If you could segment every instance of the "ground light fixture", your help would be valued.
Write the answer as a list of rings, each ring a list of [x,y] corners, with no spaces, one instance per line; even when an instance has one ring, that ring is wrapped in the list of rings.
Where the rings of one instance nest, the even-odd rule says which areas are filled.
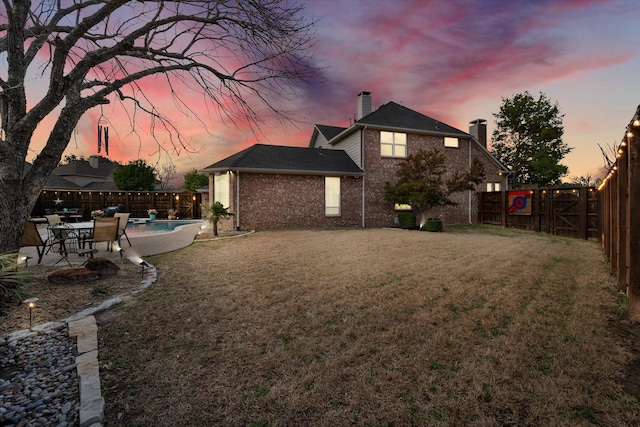
[[[145,268],[151,267],[150,266],[146,261],[142,260],[139,265],[141,266],[141,278],[145,278],[144,277]]]
[[[29,329],[31,329],[33,325],[33,322],[34,312],[36,308],[36,304],[39,300],[40,299],[36,297],[32,297],[25,300],[24,303],[27,308],[29,311]]]
[[[27,256],[23,256],[18,258],[17,263],[18,267],[22,266],[23,265],[26,267],[24,268],[28,267],[28,261],[33,257]]]

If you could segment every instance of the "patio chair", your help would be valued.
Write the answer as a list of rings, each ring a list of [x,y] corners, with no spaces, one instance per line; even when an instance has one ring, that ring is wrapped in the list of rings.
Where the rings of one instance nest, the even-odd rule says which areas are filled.
[[[83,217],[84,208],[71,208],[73,209],[69,209],[68,216],[69,220],[75,222],[82,221]]]
[[[38,230],[35,222],[31,221],[26,221],[24,232],[22,236],[20,246],[23,247],[28,247],[32,246],[36,248],[38,255],[38,264],[41,263],[43,256],[44,256],[48,239],[43,240]]]
[[[132,246],[127,234],[126,235],[126,230],[128,223],[130,213],[118,213],[113,216],[119,218],[119,223],[117,241],[119,246],[121,247],[121,243],[120,241],[122,236],[124,236],[131,247]]]
[[[45,217],[50,227],[51,225],[63,222],[59,214],[46,214]]]
[[[87,254],[91,258],[93,258],[93,254],[97,252],[96,244],[100,242],[106,242],[108,251],[112,243],[117,241],[118,237],[119,218],[113,217],[107,218],[103,217],[94,219],[94,226],[90,238],[82,240],[83,247],[77,251],[80,256]],[[90,245],[88,249],[84,247],[86,244]]]
[[[63,260],[65,260],[71,267],[71,263],[68,259],[68,253],[77,253],[78,251],[77,247],[78,237],[77,233],[73,227],[69,224],[64,222],[60,222],[51,225],[47,228],[48,232],[48,238],[46,244],[48,252],[52,250],[57,246],[55,250],[61,257],[54,265]]]
[[[117,213],[119,210],[119,206],[111,206],[104,209],[104,217],[114,217],[115,213]]]

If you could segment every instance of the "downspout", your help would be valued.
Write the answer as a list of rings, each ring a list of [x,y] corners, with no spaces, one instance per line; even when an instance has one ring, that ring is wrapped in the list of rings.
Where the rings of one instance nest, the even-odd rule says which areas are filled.
[[[238,169],[236,172],[236,211],[235,215],[236,219],[236,231],[240,231],[240,174]]]
[[[362,203],[361,211],[362,213],[362,225],[361,223],[362,228],[366,228],[365,213],[365,181],[366,177],[365,164],[365,157],[364,142],[365,132],[368,128],[365,125],[361,132],[361,169],[365,172],[362,178],[362,197],[361,195]]]
[[[469,224],[472,224],[472,191],[470,188],[468,191],[468,220]],[[469,140],[468,167],[471,168],[472,162],[471,147],[473,139],[473,137]]]

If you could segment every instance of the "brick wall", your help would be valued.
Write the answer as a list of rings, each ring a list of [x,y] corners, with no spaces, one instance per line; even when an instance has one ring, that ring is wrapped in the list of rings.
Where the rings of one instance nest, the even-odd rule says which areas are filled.
[[[365,207],[367,227],[389,227],[394,226],[394,219],[398,214],[393,205],[385,200],[384,195],[385,182],[395,183],[397,179],[395,172],[404,159],[380,157],[380,132],[376,130],[365,130],[365,178],[366,196]],[[413,154],[420,149],[426,150],[436,148],[445,154],[448,172],[443,179],[456,170],[463,171],[468,170],[469,160],[469,148],[470,140],[459,139],[459,148],[444,147],[443,137],[411,134],[407,134],[407,144],[408,154]],[[429,216],[442,218],[445,223],[469,223],[469,191],[453,194],[452,199],[458,204],[433,209]],[[483,191],[486,187],[486,182],[497,182],[501,180],[504,189],[504,179],[498,176],[499,169],[495,163],[489,160],[484,152],[473,143],[471,153],[473,158],[478,157],[484,163],[487,179],[478,187],[478,191]],[[471,222],[477,222],[478,216],[478,195],[476,191],[471,191]]]
[[[325,176],[274,174],[242,173],[238,176],[240,180],[240,203],[239,216],[241,229],[252,230],[290,228],[311,228],[356,227],[361,225],[361,178],[341,177],[341,215],[337,217],[326,217],[324,211]],[[237,174],[231,178],[231,212],[237,214],[235,193]],[[221,229],[235,228],[237,219],[233,217],[220,223]]]

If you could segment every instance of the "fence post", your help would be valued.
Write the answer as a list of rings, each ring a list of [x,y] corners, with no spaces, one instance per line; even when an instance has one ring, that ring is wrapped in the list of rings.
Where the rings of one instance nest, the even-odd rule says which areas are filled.
[[[618,250],[617,248],[618,255],[617,259],[618,263],[617,267],[618,275],[618,287],[621,291],[626,292],[627,286],[627,270],[628,266],[627,255],[627,243],[628,215],[627,209],[628,201],[627,195],[628,181],[628,154],[623,152],[617,162],[618,166],[617,192],[618,210]]]
[[[628,196],[629,210],[635,214],[629,216],[629,260],[636,260],[640,259],[640,215],[638,214],[640,211],[640,147],[637,135],[628,138],[628,151],[629,155],[628,172]],[[629,262],[628,268],[629,288],[628,286],[629,308],[630,321],[640,322],[640,262]]]
[[[609,200],[610,222],[610,241],[609,250],[610,270],[611,274],[617,274],[618,258],[618,232],[619,234],[618,217],[617,190],[619,178],[618,173],[614,173],[611,177],[610,182]]]
[[[506,190],[503,190],[501,196],[501,207],[502,205],[501,214],[501,219],[502,227],[506,227],[507,225],[507,219],[508,201],[507,194]]]

